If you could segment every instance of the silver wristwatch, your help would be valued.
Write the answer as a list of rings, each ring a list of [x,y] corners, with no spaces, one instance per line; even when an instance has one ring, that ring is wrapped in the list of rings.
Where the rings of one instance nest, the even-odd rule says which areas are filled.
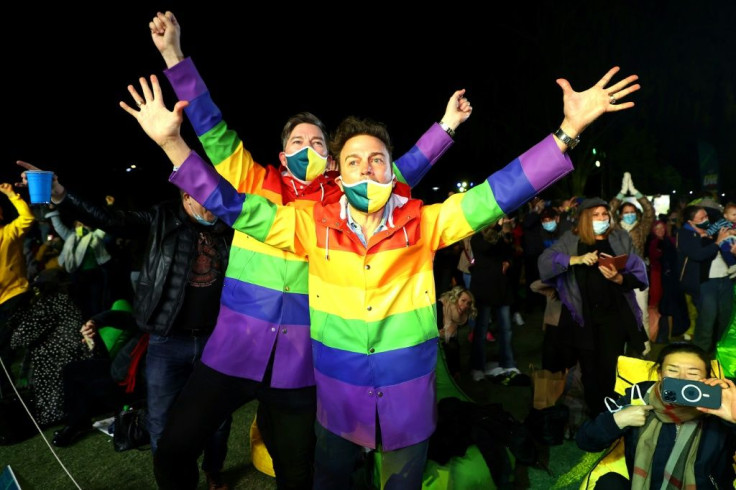
[[[553,134],[561,141],[568,146],[569,149],[574,149],[580,141],[580,136],[572,138],[563,131],[562,128],[558,128]]]

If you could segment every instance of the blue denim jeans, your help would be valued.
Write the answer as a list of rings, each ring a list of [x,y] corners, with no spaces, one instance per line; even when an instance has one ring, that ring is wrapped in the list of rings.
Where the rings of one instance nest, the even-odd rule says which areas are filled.
[[[516,367],[511,343],[512,335],[511,326],[510,305],[504,305],[502,306],[494,307],[494,315],[497,332],[497,336],[499,361],[499,366],[506,369]],[[475,320],[473,342],[471,348],[471,368],[476,370],[485,371],[486,357],[486,350],[485,339],[492,310],[491,306],[482,306],[478,305],[478,315]]]
[[[150,334],[146,360],[147,404],[147,424],[151,439],[151,449],[155,456],[159,440],[166,424],[169,411],[185,385],[196,363],[200,358],[208,336],[163,336]],[[228,416],[209,441],[204,450],[203,470],[216,472],[221,470],[225,460],[232,417]]]
[[[354,471],[362,458],[374,458],[374,452],[366,453],[366,449],[331,432],[316,422],[317,443],[315,459],[315,469],[314,490],[342,490],[356,487],[356,482],[350,480],[354,477]],[[429,440],[393,451],[381,452],[380,459],[380,482],[374,482],[373,487],[385,490],[418,490],[422,488],[423,473],[426,463]]]

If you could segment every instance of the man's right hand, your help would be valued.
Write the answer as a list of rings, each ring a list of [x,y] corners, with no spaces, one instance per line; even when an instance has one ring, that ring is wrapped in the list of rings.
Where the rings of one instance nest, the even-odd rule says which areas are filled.
[[[149,24],[152,39],[156,47],[161,54],[168,68],[170,68],[183,60],[184,56],[181,49],[180,38],[180,26],[174,15],[170,10],[165,13],[158,12]]]
[[[53,177],[51,197],[53,203],[59,203],[64,199],[66,192],[64,187],[59,182],[57,174],[54,173]],[[28,170],[32,170],[37,171],[41,169],[25,161],[17,160],[16,164]],[[28,184],[25,170],[21,174],[21,182],[15,184],[18,187],[27,187]]]

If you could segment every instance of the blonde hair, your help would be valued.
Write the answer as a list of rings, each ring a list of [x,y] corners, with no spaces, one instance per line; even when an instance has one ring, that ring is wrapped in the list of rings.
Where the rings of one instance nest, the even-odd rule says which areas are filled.
[[[475,300],[474,296],[468,289],[463,286],[456,286],[451,289],[441,294],[440,299],[444,305],[448,302],[452,304],[456,304],[463,293],[467,294],[471,300],[470,305],[469,311],[468,318],[474,318],[478,315],[478,311],[475,305]]]

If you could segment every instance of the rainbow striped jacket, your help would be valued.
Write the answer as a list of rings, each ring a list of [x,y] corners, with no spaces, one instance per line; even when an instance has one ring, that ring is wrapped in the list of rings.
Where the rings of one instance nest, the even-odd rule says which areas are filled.
[[[247,234],[235,230],[221,298],[220,310],[216,325],[203,351],[202,362],[221,373],[259,381],[263,379],[270,357],[274,353],[271,387],[283,389],[301,388],[315,385],[309,330],[308,287],[308,270],[305,258],[258,241]],[[292,203],[297,207],[311,207],[316,201],[336,202],[342,194],[334,179],[336,172],[320,177],[305,187],[282,175],[277,167],[257,164],[236,133],[228,127],[191,59],[187,59],[164,72],[179,99],[189,101],[186,113],[210,160],[219,174],[241,192],[259,195],[276,204]],[[452,138],[435,122],[410,151],[395,161],[394,170],[405,191],[407,186],[414,186],[452,144]]]
[[[453,195],[441,204],[425,205],[419,200],[407,200],[393,211],[393,227],[374,234],[364,246],[343,217],[345,201],[281,206],[259,196],[239,193],[194,152],[170,178],[171,182],[184,190],[234,228],[273,247],[308,257],[309,305],[312,347],[318,403],[317,418],[325,428],[359,445],[376,448],[376,418],[379,422],[383,449],[390,451],[423,441],[431,435],[436,425],[435,374],[438,337],[435,314],[435,295],[432,263],[436,251],[474,233],[511,211],[572,170],[571,162],[550,136],[467,192]]]

